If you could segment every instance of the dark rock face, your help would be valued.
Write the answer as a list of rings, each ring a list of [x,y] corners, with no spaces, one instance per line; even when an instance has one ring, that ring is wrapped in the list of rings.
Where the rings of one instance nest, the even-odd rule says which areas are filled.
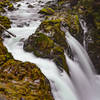
[[[79,14],[79,15],[83,16],[83,17],[87,23],[88,30],[87,35],[88,35],[87,40],[87,45],[88,43],[87,47],[87,51],[96,69],[97,73],[99,73],[100,75],[100,60],[99,62],[100,58],[100,52],[99,54],[100,48],[100,40],[99,42],[100,38],[100,33],[99,35],[100,31],[100,1],[98,0],[87,0],[89,1],[85,0],[81,1],[82,0],[78,1],[78,4],[79,5],[75,6]],[[73,9],[75,10],[74,7]],[[77,35],[79,35],[78,33]]]
[[[87,50],[90,57],[96,69],[96,71],[99,75],[100,73],[100,51],[99,53],[100,49],[100,35],[96,28],[92,27],[91,26],[92,31],[89,30],[89,31],[91,34],[92,41],[90,42],[88,42],[88,50]]]
[[[71,4],[69,5],[74,6],[78,4],[78,0],[70,0],[70,2]]]

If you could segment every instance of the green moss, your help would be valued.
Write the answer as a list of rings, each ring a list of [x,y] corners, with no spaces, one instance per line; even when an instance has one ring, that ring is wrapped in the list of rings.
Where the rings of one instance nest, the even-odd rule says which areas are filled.
[[[74,15],[68,14],[66,18],[65,17],[65,22],[66,22],[69,28],[69,31],[72,33],[76,33],[74,34],[79,33],[80,29],[80,27],[78,15]]]
[[[0,55],[0,65],[4,64],[7,60],[12,58],[13,57],[9,54],[5,54],[7,55]]]
[[[2,13],[6,12],[4,8],[2,7],[0,7],[0,13]]]
[[[54,46],[53,51],[54,56],[55,55],[64,54],[64,51],[62,47],[58,46]]]
[[[62,69],[63,68],[69,75],[69,71],[68,66],[66,62],[66,60],[64,54],[56,56],[55,55],[54,62],[57,64],[58,68]]]
[[[6,12],[5,9],[7,9],[11,11],[14,10],[14,5],[13,7],[12,1],[8,0],[2,0],[4,1],[0,2],[0,13],[2,13]]]
[[[9,17],[4,16],[0,16],[0,24],[2,25],[7,29],[11,27],[11,21],[7,18]],[[2,33],[3,30],[0,26],[0,32]]]
[[[15,9],[14,8],[13,4],[9,4],[8,9],[9,10],[11,11]]]
[[[0,94],[5,95],[7,99],[12,100],[17,100],[23,98],[26,100],[31,100],[35,99],[42,100],[46,100],[48,97],[48,100],[53,100],[53,98],[50,93],[50,86],[46,78],[45,77],[37,67],[35,64],[32,64],[28,62],[22,63],[22,62],[11,59],[6,62],[6,63],[1,66],[0,71],[1,72],[3,72],[0,75]],[[24,76],[23,77],[23,78],[20,77]]]
[[[54,45],[53,41],[45,35],[41,33],[37,33],[37,37],[35,37],[34,46],[34,48],[40,50],[40,51],[52,48]]]
[[[62,31],[61,31],[60,27],[61,19],[57,19],[53,20],[46,20],[42,22],[40,26],[37,30],[37,32],[42,31],[48,36],[56,43],[65,48],[67,47],[67,45],[65,41],[66,41],[65,37],[65,33]],[[62,38],[61,39],[61,37],[62,37]]]
[[[13,57],[12,56],[10,53],[9,54],[5,46],[3,45],[2,40],[0,37],[0,55],[5,55],[8,59]]]
[[[31,39],[32,37],[32,40],[30,44],[25,43],[27,44],[24,45],[24,49],[27,51],[33,51],[36,56],[39,56],[46,57],[50,56],[50,52],[54,45],[53,39],[52,41],[49,37],[48,37],[45,35],[41,33],[36,33],[36,35],[32,35]],[[30,48],[31,48],[31,49],[30,50]]]
[[[52,15],[56,12],[51,8],[44,8],[40,10],[39,13],[40,13],[48,15]]]

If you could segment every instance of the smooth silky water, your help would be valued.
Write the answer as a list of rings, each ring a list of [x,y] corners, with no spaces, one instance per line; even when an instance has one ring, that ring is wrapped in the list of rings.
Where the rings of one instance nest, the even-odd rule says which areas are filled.
[[[71,79],[68,75],[67,75],[65,71],[61,72],[59,70],[52,60],[38,58],[31,53],[25,52],[23,49],[23,41],[29,37],[30,35],[34,33],[40,24],[43,19],[39,17],[38,11],[41,9],[41,5],[42,6],[48,1],[44,0],[40,0],[44,2],[39,3],[38,0],[33,0],[27,1],[29,0],[24,0],[15,4],[14,3],[16,10],[11,12],[7,12],[7,16],[10,18],[12,22],[12,27],[8,30],[13,33],[18,37],[14,38],[4,38],[4,44],[7,48],[9,52],[11,52],[13,56],[15,59],[23,61],[23,62],[28,61],[34,63],[40,68],[44,75],[48,78],[50,82],[53,95],[55,99],[56,100],[99,100],[99,96],[100,97],[98,93],[100,93],[99,90],[99,75],[97,78],[93,70],[94,67],[93,67],[92,63],[89,58],[88,55],[84,49],[75,38],[71,36],[67,31],[66,34],[66,40],[68,43],[70,47],[73,54],[74,60],[70,59],[65,52],[66,60],[70,70]],[[32,8],[28,8],[28,3],[29,3],[35,6]],[[20,4],[22,5],[20,7],[16,7]]]
[[[74,86],[79,99],[80,100],[100,100],[100,86],[98,82],[100,82],[99,78],[97,78],[94,68],[94,67],[86,51],[81,45],[75,38],[71,36],[69,32],[66,32],[66,40],[70,47],[72,51],[73,56],[73,60],[68,57],[66,53],[65,56],[66,54],[66,59],[70,72],[72,82]]]

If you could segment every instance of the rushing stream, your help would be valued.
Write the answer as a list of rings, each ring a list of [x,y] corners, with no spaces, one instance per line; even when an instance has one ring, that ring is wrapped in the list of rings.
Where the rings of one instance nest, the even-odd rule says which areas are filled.
[[[75,60],[72,60],[68,57],[66,53],[65,52],[66,58],[66,60],[69,66],[71,77],[70,79],[68,75],[67,75],[65,71],[61,72],[59,70],[52,60],[38,58],[32,54],[24,51],[23,48],[23,41],[29,37],[30,35],[34,33],[37,28],[40,24],[42,19],[38,13],[37,13],[41,8],[47,1],[48,0],[41,0],[40,4],[38,1],[39,0],[33,0],[27,1],[29,0],[24,0],[14,4],[16,9],[15,11],[9,12],[8,11],[7,15],[11,20],[13,23],[12,22],[12,27],[8,30],[13,33],[18,37],[14,38],[5,38],[4,40],[4,44],[7,48],[9,52],[11,52],[15,59],[20,60],[24,62],[27,61],[37,64],[37,65],[41,70],[45,76],[49,79],[51,86],[52,92],[55,99],[56,100],[99,100],[99,96],[100,97],[98,93],[100,93],[98,84],[99,80],[98,81],[94,72],[93,73],[93,68],[94,68],[84,48],[80,45],[78,41],[71,36],[67,31],[66,34],[66,41],[68,42],[72,52],[74,59]],[[28,4],[30,4],[34,6],[35,7],[28,7]],[[20,4],[20,7],[17,6]]]

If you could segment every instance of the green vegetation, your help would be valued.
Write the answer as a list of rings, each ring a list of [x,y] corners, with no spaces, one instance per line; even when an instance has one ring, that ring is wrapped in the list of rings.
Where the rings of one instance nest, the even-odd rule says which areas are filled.
[[[11,27],[11,21],[7,18],[9,17],[4,16],[0,16],[0,24],[2,25],[7,29]],[[0,26],[0,33],[4,32],[3,31],[3,30]]]
[[[8,0],[4,0],[3,2],[0,2],[0,13],[4,13],[5,11],[5,9],[7,9],[11,11],[14,10],[14,7],[12,3]]]
[[[47,15],[52,15],[56,12],[51,8],[44,8],[40,10],[39,13],[41,13]]]

